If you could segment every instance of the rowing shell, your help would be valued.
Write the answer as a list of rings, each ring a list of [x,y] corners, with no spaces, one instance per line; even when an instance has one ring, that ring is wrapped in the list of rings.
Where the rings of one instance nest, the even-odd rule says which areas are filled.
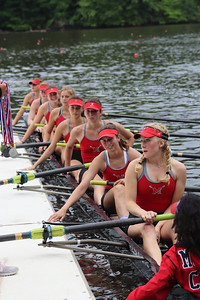
[[[120,269],[118,264],[118,270],[121,274],[121,278],[123,277],[124,273],[131,270],[133,276],[140,276],[140,282],[135,284],[141,284],[141,279],[147,282],[158,270],[158,265],[153,259],[144,252],[141,246],[137,244],[119,228],[112,229],[106,229],[96,232],[85,233],[87,238],[98,238],[115,241],[125,241],[128,247],[125,249],[118,248],[115,251],[131,254],[134,256],[141,256],[143,260],[129,260],[127,264],[125,260],[120,261]],[[99,221],[106,221],[110,219],[101,208],[96,205],[90,194],[86,193],[67,213],[67,222],[68,220],[84,223]],[[42,185],[56,184],[60,186],[59,190],[69,187],[69,191],[76,188],[77,184],[73,177],[69,175],[56,175],[56,177],[50,178],[45,177],[42,181]],[[180,287],[176,285],[167,299],[180,299],[180,297],[186,299],[194,299],[189,294]],[[42,167],[46,170],[50,168],[55,168],[62,167],[58,159],[53,155],[50,160],[40,165]],[[112,269],[116,269],[115,263],[116,259],[109,258],[109,263]],[[75,234],[69,236],[77,239],[84,238],[85,236],[82,232],[81,234]],[[129,292],[137,286],[129,286]],[[126,280],[132,282],[132,277],[128,279],[125,275]],[[35,153],[38,149],[31,149],[31,152]],[[62,201],[59,208],[57,205],[57,210],[63,205]],[[61,197],[59,196],[57,202],[61,201]],[[82,265],[82,259],[78,262]],[[92,276],[86,276],[88,280]],[[55,198],[52,202],[55,204]],[[93,293],[95,293],[95,286]],[[66,201],[65,197],[64,201]]]

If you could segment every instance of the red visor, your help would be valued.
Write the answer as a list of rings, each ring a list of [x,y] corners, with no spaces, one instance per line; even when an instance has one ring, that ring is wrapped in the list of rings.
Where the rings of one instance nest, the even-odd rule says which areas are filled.
[[[118,136],[118,131],[115,129],[103,129],[99,134],[99,140],[104,137],[114,137],[115,135]]]
[[[151,127],[145,126],[142,130],[141,132],[137,133],[134,135],[135,139],[140,138],[141,136],[149,138],[152,137],[156,136],[163,139],[168,140],[168,135],[157,129]]]
[[[34,80],[33,78],[33,80],[28,83],[30,84],[38,85],[42,82],[40,80],[35,78]]]
[[[99,110],[102,108],[102,105],[98,103],[94,102],[87,102],[86,104],[85,102],[84,109],[84,110],[88,109]]]
[[[49,86],[45,84],[42,85],[40,85],[40,91],[42,91],[47,90],[45,89]]]
[[[178,206],[180,202],[179,200],[177,203],[176,201],[173,205],[172,203],[171,209],[171,213],[173,214],[176,214],[177,212]]]
[[[68,103],[69,106],[75,105],[80,106],[82,107],[83,105],[83,100],[75,98],[71,99],[70,99]]]
[[[59,93],[59,91],[56,87],[52,87],[48,89],[44,92],[47,94],[54,93]]]

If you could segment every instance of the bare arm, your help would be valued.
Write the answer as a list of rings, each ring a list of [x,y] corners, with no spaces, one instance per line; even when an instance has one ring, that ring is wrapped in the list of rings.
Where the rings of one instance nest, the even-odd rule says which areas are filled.
[[[70,137],[65,148],[65,167],[70,166],[70,163],[72,155],[74,145],[78,139],[79,142],[80,144],[81,138],[80,136],[82,131],[83,125],[79,125],[81,126],[74,127],[71,132],[70,135]]]
[[[129,148],[129,157],[130,161],[131,161],[137,158],[141,157],[141,153],[134,149],[130,147]]]
[[[90,184],[90,180],[92,180],[101,168],[102,164],[103,164],[104,160],[102,153],[100,155],[95,158],[87,171],[88,172],[85,172],[83,179],[81,182],[73,192],[64,205],[60,210],[52,215],[48,220],[49,221],[56,221],[58,218],[61,222],[64,218],[66,213],[71,206],[77,202],[80,198],[86,191]]]
[[[60,109],[60,108],[56,109],[55,108],[52,112],[51,110],[49,121],[47,125],[46,129],[43,135],[43,141],[45,142],[50,140],[51,133],[53,129],[56,122],[57,116],[58,118],[58,113]]]
[[[1,81],[0,86],[0,97],[5,95],[6,91],[7,91],[7,87],[6,83],[1,80],[0,81]]]
[[[28,119],[28,125],[30,125],[33,121],[35,117],[39,107],[39,103],[40,99],[36,99],[38,100],[34,100],[33,104],[31,105],[29,114]]]
[[[34,165],[26,169],[31,170],[33,170],[40,164],[44,161],[55,151],[57,144],[62,136],[63,134],[63,127],[65,126],[59,126],[64,124],[60,123],[56,130],[53,138],[50,145],[49,146],[41,156],[35,163]]]
[[[16,123],[20,120],[23,115],[25,111],[26,110],[21,107],[14,119],[13,122],[13,126],[17,124]],[[32,92],[28,93],[25,97],[23,101],[22,106],[27,106],[31,101],[32,97],[32,93],[30,93]]]
[[[117,122],[111,122],[117,127],[119,131],[120,135],[126,139],[129,146],[132,147],[134,143],[134,137],[133,133],[132,133],[128,130],[123,127],[124,126]]]
[[[46,110],[46,106],[42,105],[39,109],[37,114],[34,119],[33,122],[28,128],[21,141],[23,143],[25,142],[34,131],[35,129],[35,125],[33,124],[37,123],[41,123],[40,122],[45,114]]]

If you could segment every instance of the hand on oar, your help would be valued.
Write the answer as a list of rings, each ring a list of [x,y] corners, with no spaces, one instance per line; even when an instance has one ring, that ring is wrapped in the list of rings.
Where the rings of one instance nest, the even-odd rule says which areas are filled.
[[[58,220],[62,222],[64,219],[66,215],[66,211],[63,207],[55,213],[49,217],[47,221],[50,222],[54,222]]]
[[[20,141],[16,141],[15,144],[15,145],[19,145],[24,144]]]
[[[23,232],[17,233],[12,234],[0,235],[0,242],[15,240],[30,239],[43,239],[44,237],[44,230],[48,238],[50,238],[58,236],[62,236],[68,233],[72,233],[79,232],[95,230],[111,228],[128,225],[132,225],[139,224],[144,222],[142,218],[129,218],[127,219],[121,219],[106,221],[89,223],[78,225],[74,225],[66,227],[60,225],[54,226],[48,225],[50,226],[46,232],[44,228],[41,228],[33,229],[27,232]],[[175,215],[171,213],[167,214],[161,214],[156,216],[154,221],[156,222],[173,219]]]
[[[28,171],[35,170],[35,169],[34,165],[32,165],[30,166],[19,170],[22,171]]]

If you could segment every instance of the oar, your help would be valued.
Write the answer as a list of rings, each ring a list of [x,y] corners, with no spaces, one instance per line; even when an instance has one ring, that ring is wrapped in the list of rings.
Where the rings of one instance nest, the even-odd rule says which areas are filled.
[[[21,106],[22,109],[30,109],[30,106]]]
[[[174,157],[190,158],[194,158],[198,159],[200,158],[200,154],[193,154],[178,152],[171,151],[171,156]],[[142,153],[142,150],[140,149],[134,149],[136,150],[141,153]]]
[[[0,149],[2,153],[3,156],[8,157],[16,158],[19,157],[19,154],[15,148],[25,148],[36,147],[45,146],[49,146],[51,142],[36,142],[34,143],[29,143],[19,144],[15,144],[14,147],[11,148],[10,146],[0,145]],[[65,147],[66,145],[66,143],[64,142],[59,142],[55,145]],[[80,148],[80,144],[75,144],[74,147],[76,148]]]
[[[90,183],[92,185],[108,185],[113,186],[114,184],[114,182],[111,182],[107,180],[108,181],[100,180],[91,180]],[[185,191],[192,192],[200,192],[200,188],[196,187],[194,187],[186,186],[185,189]]]
[[[141,116],[125,115],[117,114],[107,113],[103,113],[103,116],[118,117],[116,118],[123,117],[121,118],[138,119],[155,120],[161,121],[174,122],[190,123],[195,124],[200,124],[200,122],[198,121],[191,120],[175,119],[162,118],[158,118],[153,116],[145,117],[147,116],[143,116],[139,115]]]
[[[49,146],[50,144],[50,142],[37,142],[33,143],[29,143],[19,144],[14,145],[14,148],[27,148],[32,147]],[[194,158],[199,159],[200,157],[200,155],[198,154],[191,154],[187,153],[177,152],[172,151],[171,154],[171,156],[175,157],[190,158]],[[64,142],[59,142],[55,145],[65,147],[66,145],[66,143]],[[75,144],[74,147],[80,149],[80,144]],[[142,150],[140,149],[136,149],[138,152],[142,153]],[[12,157],[11,154],[10,156]]]
[[[85,231],[100,229],[104,229],[117,227],[121,226],[132,225],[142,223],[145,221],[141,218],[128,218],[126,219],[122,219],[107,221],[98,222],[82,224],[80,225],[75,225],[67,227],[59,225],[57,226],[50,226],[50,225],[44,228],[40,228],[29,230],[31,231],[4,235],[0,235],[0,242],[15,240],[28,239],[37,239],[50,238],[58,236],[62,236],[68,233],[80,232]],[[174,214],[168,213],[170,214],[165,214],[157,215],[154,220],[156,222],[164,220],[169,220],[174,218]]]
[[[14,130],[12,131],[20,132],[24,132],[22,133],[26,132],[27,128],[23,127],[15,126],[14,125],[12,129]],[[1,127],[0,129],[1,131]]]
[[[37,173],[25,172],[19,172],[21,173],[8,179],[0,180],[0,185],[11,184],[9,183],[18,184],[23,184],[31,180],[33,180],[36,178],[38,178],[63,173],[69,172],[83,168],[87,168],[89,167],[91,163],[84,163],[86,164],[77,165],[61,168],[45,171]]]

